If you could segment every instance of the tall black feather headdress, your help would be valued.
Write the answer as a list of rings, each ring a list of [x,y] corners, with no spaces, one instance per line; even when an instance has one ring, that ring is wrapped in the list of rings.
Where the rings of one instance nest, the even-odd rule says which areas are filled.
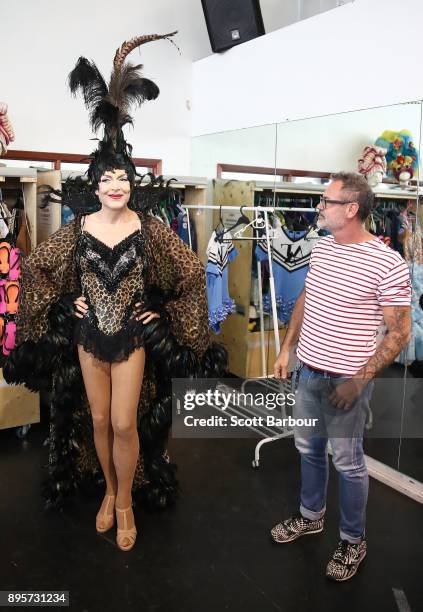
[[[99,210],[101,206],[94,192],[101,177],[105,170],[124,167],[134,187],[134,191],[130,207],[136,209],[150,207],[160,195],[157,186],[163,186],[162,176],[157,178],[149,175],[150,181],[142,187],[140,180],[136,181],[136,168],[131,158],[132,146],[124,139],[123,128],[126,124],[133,124],[131,109],[158,97],[160,89],[154,82],[142,76],[142,64],[135,65],[125,61],[130,52],[144,44],[155,40],[166,39],[175,44],[171,39],[177,32],[162,35],[143,35],[124,42],[116,51],[113,62],[113,67],[108,85],[95,63],[81,56],[67,78],[71,94],[82,93],[84,101],[89,113],[91,127],[96,134],[103,127],[103,134],[97,148],[91,155],[91,160],[87,173],[87,178],[68,179],[60,192],[47,189],[44,204],[60,201],[75,213]]]

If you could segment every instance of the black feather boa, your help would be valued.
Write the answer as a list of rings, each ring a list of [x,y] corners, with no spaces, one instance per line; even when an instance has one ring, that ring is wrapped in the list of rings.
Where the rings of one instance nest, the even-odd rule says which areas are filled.
[[[150,310],[159,313],[161,318],[152,320],[145,328],[144,336],[146,355],[155,365],[157,379],[160,383],[158,387],[158,395],[151,408],[141,419],[140,430],[145,468],[149,484],[140,491],[140,501],[146,507],[154,510],[165,508],[173,504],[178,497],[179,487],[176,475],[176,465],[167,462],[163,456],[172,422],[172,395],[171,382],[173,378],[219,377],[226,373],[228,361],[227,352],[223,345],[214,342],[206,351],[201,361],[191,347],[179,344],[170,329],[169,316],[165,308],[166,302],[174,297],[173,291],[163,291],[152,284],[144,296],[144,307],[146,312]]]
[[[47,478],[41,483],[46,508],[53,507],[61,510],[70,499],[77,486],[74,467],[77,453],[76,441],[79,435],[75,429],[77,425],[73,410],[74,406],[82,401],[83,384],[76,351],[72,341],[72,333],[74,321],[74,307],[73,302],[76,296],[72,294],[67,294],[54,304],[48,315],[50,326],[49,332],[36,343],[29,341],[24,342],[11,352],[4,367],[4,377],[9,384],[24,384],[33,391],[38,391],[43,388],[51,392],[50,413],[50,430],[49,434],[50,448]]]
[[[49,311],[50,330],[36,343],[27,341],[19,345],[9,356],[4,366],[4,379],[11,384],[24,384],[34,392],[44,388],[51,391],[50,426],[50,449],[47,479],[43,482],[42,489],[47,506],[61,510],[70,502],[76,489],[84,489],[84,484],[76,481],[75,461],[78,453],[78,441],[84,437],[83,424],[79,422],[73,407],[81,403],[83,396],[83,383],[76,348],[73,344],[74,304],[75,294],[66,294]],[[179,493],[175,464],[165,460],[164,453],[172,420],[172,401],[171,378],[216,378],[226,375],[228,362],[226,349],[220,343],[212,343],[200,360],[191,347],[180,345],[171,331],[169,317],[165,307],[166,302],[173,297],[175,293],[151,286],[144,296],[144,309],[158,312],[161,316],[145,326],[144,337],[146,356],[154,364],[157,382],[157,395],[148,412],[143,415],[138,426],[144,461],[147,484],[134,494],[134,501],[152,510],[164,509],[175,502]],[[103,482],[100,475],[96,483]]]

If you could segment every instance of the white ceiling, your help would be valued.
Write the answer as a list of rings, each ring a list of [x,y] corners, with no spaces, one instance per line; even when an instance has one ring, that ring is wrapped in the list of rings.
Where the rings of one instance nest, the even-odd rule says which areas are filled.
[[[178,41],[184,56],[188,57],[192,62],[212,54],[210,43],[204,17],[201,0],[172,0],[169,9],[172,20],[179,32]],[[307,18],[319,13],[334,8],[346,0],[260,0],[260,4],[266,33],[276,30],[299,20]],[[166,20],[169,21],[169,13]]]

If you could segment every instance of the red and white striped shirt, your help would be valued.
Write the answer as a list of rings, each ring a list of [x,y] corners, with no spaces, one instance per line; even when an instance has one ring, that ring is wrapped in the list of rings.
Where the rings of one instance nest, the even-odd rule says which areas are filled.
[[[411,285],[408,266],[400,255],[377,238],[366,242],[346,244],[337,243],[331,235],[320,239],[312,251],[308,272],[305,283],[306,290],[303,321],[297,351],[298,358],[309,366],[335,373],[353,375],[361,368],[376,351],[376,332],[383,319],[382,307],[411,305]]]

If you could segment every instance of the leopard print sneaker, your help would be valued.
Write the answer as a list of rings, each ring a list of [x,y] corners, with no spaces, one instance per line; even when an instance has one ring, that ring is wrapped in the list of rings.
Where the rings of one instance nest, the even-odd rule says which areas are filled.
[[[344,581],[349,579],[354,576],[357,571],[360,564],[366,555],[367,549],[366,541],[363,539],[362,541],[356,544],[352,544],[344,540],[340,540],[332,558],[327,565],[326,576],[331,579],[337,581]]]
[[[272,527],[271,536],[276,543],[285,543],[290,542],[304,535],[311,534],[317,534],[323,530],[324,522],[324,518],[317,520],[311,520],[304,517],[299,513]]]

